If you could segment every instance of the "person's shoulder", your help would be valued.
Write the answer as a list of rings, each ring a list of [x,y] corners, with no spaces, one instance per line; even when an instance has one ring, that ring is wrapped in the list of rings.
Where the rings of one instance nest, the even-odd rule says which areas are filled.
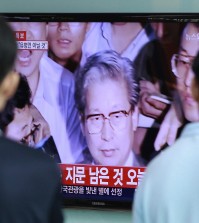
[[[176,143],[172,145],[167,147],[156,155],[149,163],[147,167],[147,169],[156,168],[156,166],[164,166],[166,163],[168,166],[168,159],[170,163],[171,162],[173,161],[171,160],[175,160],[175,155],[174,155],[176,152],[175,148],[178,147],[178,142],[174,142]]]
[[[1,136],[0,139],[0,148],[1,148],[0,152],[1,154],[12,153],[12,152],[15,153],[21,153],[23,154],[25,150],[25,154],[26,152],[27,147],[28,149],[30,148],[25,145],[15,141],[6,137]]]
[[[17,167],[21,167],[22,168],[31,170],[32,169],[36,169],[40,172],[50,173],[53,175],[57,175],[58,167],[54,160],[53,160],[46,154],[41,151],[29,147],[25,145],[6,138],[4,137],[0,137],[0,162],[2,166],[5,165],[7,166],[12,165],[17,165]]]
[[[183,138],[188,138],[193,139],[191,138],[196,137],[198,136],[199,138],[199,122],[186,122],[182,127],[180,133],[180,137]]]
[[[10,150],[11,148],[11,150],[15,147],[17,148],[22,146],[20,144],[15,142],[16,141],[9,140],[8,138],[1,136],[0,139],[0,149],[1,147],[0,153],[7,153],[9,149]]]
[[[173,145],[167,147],[151,160],[147,166],[147,175],[158,175],[163,173],[176,172],[178,168],[185,167],[191,163],[189,162],[195,160],[195,159],[199,154],[199,150],[197,149],[196,149],[199,142],[199,137],[197,136],[192,136],[188,137],[182,135],[177,139]]]

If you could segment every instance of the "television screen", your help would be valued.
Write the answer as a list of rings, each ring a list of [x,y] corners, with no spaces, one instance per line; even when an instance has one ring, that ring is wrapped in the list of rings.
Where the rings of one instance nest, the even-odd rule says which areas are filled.
[[[26,144],[35,149],[43,151],[59,164],[62,175],[62,182],[61,191],[63,199],[63,205],[80,205],[96,207],[131,208],[134,192],[141,182],[147,164],[157,155],[176,140],[185,123],[193,121],[197,118],[198,113],[188,86],[191,79],[191,64],[198,50],[199,30],[197,14],[135,14],[110,14],[24,14],[4,14],[5,19],[10,25],[16,37],[18,52],[14,69],[20,73],[21,79],[16,93],[0,116],[0,126],[6,137]],[[15,112],[10,112],[13,107]]]

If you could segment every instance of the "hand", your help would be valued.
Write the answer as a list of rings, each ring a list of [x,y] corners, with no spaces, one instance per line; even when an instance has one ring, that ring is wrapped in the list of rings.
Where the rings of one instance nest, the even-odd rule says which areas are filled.
[[[167,143],[168,145],[172,145],[175,141],[179,127],[182,125],[182,121],[179,116],[178,116],[174,107],[174,105],[172,105],[166,115],[162,123],[159,131],[154,143],[155,150],[158,151]]]
[[[162,112],[166,109],[167,105],[166,103],[160,101],[154,100],[156,99],[151,98],[151,95],[156,94],[160,94],[159,85],[158,83],[154,84],[152,82],[143,80],[141,81],[140,82],[140,102],[139,100],[140,109],[141,113],[145,115],[156,119],[161,116]]]

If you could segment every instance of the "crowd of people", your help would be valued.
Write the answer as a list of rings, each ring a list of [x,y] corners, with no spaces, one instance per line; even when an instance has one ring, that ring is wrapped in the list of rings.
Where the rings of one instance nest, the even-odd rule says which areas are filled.
[[[19,108],[16,104],[13,116],[8,122],[4,124],[5,112],[0,117],[1,128],[6,136],[25,143],[33,147],[40,145],[45,142],[49,135],[54,142],[57,160],[62,163],[86,163],[114,165],[136,165],[145,166],[156,153],[154,146],[155,139],[160,125],[170,107],[174,89],[174,82],[171,77],[169,59],[163,43],[163,37],[157,35],[158,31],[154,24],[133,22],[15,22],[8,22],[14,32],[26,31],[26,41],[48,41],[48,50],[19,49],[14,69],[27,79],[31,94],[26,106]],[[124,130],[121,131],[128,140],[123,140],[122,136],[118,137],[118,130],[113,128],[112,123],[112,119],[127,119],[126,123],[132,117],[133,122],[132,126],[124,125]],[[31,115],[33,120],[22,134],[16,125],[25,126],[28,121],[24,115],[27,106],[30,111],[38,111],[36,118]],[[98,133],[90,133],[85,130],[94,119],[101,120],[102,127]],[[94,80],[103,73],[109,80],[108,85],[99,77],[99,82],[103,81],[103,88],[98,88]],[[87,95],[88,91],[95,95],[96,107],[92,112],[91,117],[87,110],[93,102],[88,99],[95,96]],[[34,138],[39,129],[45,122],[48,136],[40,134],[40,140]],[[130,151],[124,156],[130,157],[128,161],[124,157],[122,161],[116,161],[120,150]],[[116,100],[107,112],[105,117],[103,106],[105,108],[108,100]],[[129,102],[129,108],[124,106],[125,100],[121,98],[124,102],[119,102],[119,96],[125,94]],[[122,84],[114,87],[111,83],[112,79],[122,82],[123,78],[127,80]],[[84,110],[80,109],[80,103],[84,98],[85,102]],[[36,119],[41,120],[41,125],[35,125]],[[113,95],[113,99],[107,97],[107,93]],[[159,99],[166,97],[167,103]],[[105,138],[104,133],[113,136]],[[89,115],[89,119],[85,118],[85,114]],[[124,77],[125,72],[130,77]],[[138,98],[133,103],[132,98]],[[18,114],[22,117],[19,121]],[[122,145],[126,141],[127,146]],[[118,97],[114,97],[117,92]],[[136,160],[135,164],[132,160]]]
[[[179,60],[187,61],[191,57],[184,55],[184,52],[177,54],[177,49],[183,25],[180,25],[173,33],[170,26],[165,23],[107,22],[8,22],[14,32],[26,31],[26,41],[48,41],[48,50],[19,49],[14,69],[27,79],[31,94],[27,106],[19,108],[16,103],[14,113],[10,118],[9,122],[5,123],[5,116],[10,116],[8,110],[0,118],[1,128],[6,136],[35,147],[45,142],[51,136],[57,155],[57,161],[63,163],[86,163],[114,165],[134,165],[133,162],[116,162],[116,158],[121,146],[125,150],[124,142],[129,142],[130,157],[139,161],[136,165],[144,166],[168,144],[172,144],[175,140],[181,127],[188,121],[192,121],[193,114],[190,118],[186,116],[186,111],[191,109],[183,109],[183,87],[176,69],[176,65]],[[109,100],[118,99],[122,95],[121,86],[112,86],[111,80],[120,79],[126,72],[130,75],[123,87],[126,91],[129,102],[131,106],[131,110],[115,103],[106,115],[100,106],[105,108],[108,103],[108,96],[113,90],[113,98]],[[133,130],[128,132],[128,125],[123,126],[125,131],[120,131],[125,135],[121,139],[117,136],[118,131],[113,128],[112,122],[114,115],[118,120],[120,116],[133,117]],[[101,125],[100,132],[92,133],[86,131],[95,118]],[[32,122],[24,118],[29,110],[38,112]],[[40,134],[40,139],[35,139],[36,132],[42,132],[41,127],[48,130],[48,136]],[[92,104],[91,95],[95,95],[96,109],[87,111]],[[103,79],[103,87],[97,89],[97,75],[100,83]],[[20,126],[30,125],[22,134]],[[106,87],[104,81],[104,75],[110,80]],[[138,99],[134,102],[132,110],[131,97]],[[107,140],[104,136],[104,132],[111,135]],[[166,49],[169,44],[174,48]],[[37,118],[41,123],[36,126]],[[19,119],[19,114],[23,118]],[[101,155],[101,161],[98,160]]]

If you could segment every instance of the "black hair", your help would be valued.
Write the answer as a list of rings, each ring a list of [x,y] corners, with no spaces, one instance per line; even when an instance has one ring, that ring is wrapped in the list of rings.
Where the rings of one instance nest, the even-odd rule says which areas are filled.
[[[9,25],[5,21],[3,18],[4,17],[0,17],[0,84],[4,78],[13,68],[15,60],[17,53],[17,46],[14,33]]]
[[[192,65],[192,69],[194,73],[196,79],[199,84],[199,51],[198,53],[194,60]]]
[[[27,105],[31,105],[31,91],[29,85],[25,76],[20,75],[20,78],[18,87],[14,95],[11,99],[9,99],[6,105],[6,106],[2,112],[0,112],[0,128],[4,133],[8,124],[13,121],[14,117],[14,109],[17,108],[21,109],[25,107]]]
[[[194,78],[192,82],[192,93],[194,98],[198,103],[199,101],[199,51],[198,53],[194,60],[192,65],[192,69],[194,74]]]
[[[136,76],[138,80],[146,80],[151,82],[154,83],[158,82],[160,86],[160,90],[162,94],[167,94],[165,95],[171,96],[171,90],[169,86],[170,81],[169,77],[170,73],[169,65],[166,56],[164,49],[162,45],[159,40],[155,39],[147,43],[142,47],[134,61],[134,65]]]

